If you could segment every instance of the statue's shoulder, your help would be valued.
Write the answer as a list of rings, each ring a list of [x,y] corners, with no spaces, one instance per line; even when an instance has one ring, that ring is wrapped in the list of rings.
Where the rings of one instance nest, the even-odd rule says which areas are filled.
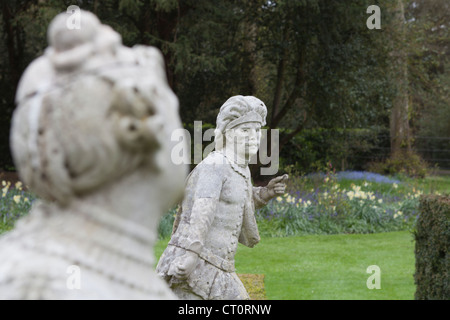
[[[206,166],[213,167],[218,170],[223,170],[224,166],[229,166],[227,159],[225,157],[221,152],[214,151],[210,153],[209,153],[207,157],[200,162],[198,166]]]
[[[223,154],[219,152],[213,151],[194,168],[193,173],[198,174],[196,175],[201,175],[205,173],[210,173],[216,176],[225,176],[227,168],[229,165],[226,159]]]
[[[16,94],[16,103],[23,101],[26,97],[34,95],[38,91],[50,87],[54,77],[55,73],[50,61],[47,56],[43,55],[32,62],[27,68],[24,72],[19,82],[18,87]]]

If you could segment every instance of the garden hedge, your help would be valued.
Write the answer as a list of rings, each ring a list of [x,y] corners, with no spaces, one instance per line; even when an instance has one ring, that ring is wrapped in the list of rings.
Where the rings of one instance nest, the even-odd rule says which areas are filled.
[[[343,171],[347,169],[360,170],[366,170],[366,164],[373,161],[385,159],[388,155],[389,147],[389,133],[385,128],[377,127],[361,129],[318,128],[305,129],[289,141],[287,145],[283,147],[280,153],[281,165],[287,165],[294,164],[297,170],[302,172],[321,171],[331,162],[333,166]],[[280,130],[280,138],[290,132],[283,129]]]
[[[416,227],[415,236],[416,243],[415,246],[416,270],[414,275],[416,286],[415,300],[446,300],[450,299],[450,286],[448,273],[450,269],[450,257],[449,253],[450,243],[450,196],[427,195],[421,197],[419,208],[420,212]]]

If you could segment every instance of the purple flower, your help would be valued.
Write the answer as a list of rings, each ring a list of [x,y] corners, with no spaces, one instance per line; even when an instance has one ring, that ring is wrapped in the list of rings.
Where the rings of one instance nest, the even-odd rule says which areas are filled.
[[[372,182],[383,183],[395,183],[399,184],[400,182],[399,180],[395,179],[375,173],[362,171],[341,171],[343,172],[338,172],[336,175],[338,180],[344,179],[353,180],[364,180]]]

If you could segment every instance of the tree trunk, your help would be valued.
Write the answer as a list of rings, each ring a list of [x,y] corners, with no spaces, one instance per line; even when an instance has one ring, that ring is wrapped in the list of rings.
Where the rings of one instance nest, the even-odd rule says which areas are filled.
[[[272,105],[272,112],[270,122],[270,127],[273,127],[273,122],[277,116],[279,111],[279,107],[281,102],[283,86],[283,81],[285,76],[285,72],[286,64],[288,59],[289,51],[287,46],[283,51],[278,62],[277,71],[277,79],[274,93],[274,97]],[[288,28],[286,25],[283,34],[283,39],[285,43],[287,40]]]
[[[393,102],[393,106],[391,111],[390,126],[391,157],[401,152],[411,150],[411,141],[409,123],[409,107],[407,58],[404,46],[405,44],[405,26],[404,9],[402,0],[398,0],[395,12],[394,32],[398,33],[397,41],[394,40],[394,50],[392,54],[392,60],[394,67],[394,72],[395,82],[397,86],[397,94]]]

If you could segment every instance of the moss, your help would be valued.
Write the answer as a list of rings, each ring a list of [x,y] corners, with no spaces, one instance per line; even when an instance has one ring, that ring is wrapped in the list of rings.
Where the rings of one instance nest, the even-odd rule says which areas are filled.
[[[251,301],[252,300],[266,300],[266,294],[264,284],[264,279],[265,275],[263,274],[238,274],[238,275],[247,291],[250,296]]]

